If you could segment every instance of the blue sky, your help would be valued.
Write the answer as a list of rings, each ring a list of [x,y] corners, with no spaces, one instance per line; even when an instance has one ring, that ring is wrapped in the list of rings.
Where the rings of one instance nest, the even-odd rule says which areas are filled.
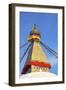
[[[28,12],[20,12],[20,46],[27,42],[27,38],[29,34],[32,29],[33,24],[36,24],[39,31],[40,31],[41,37],[41,41],[45,44],[49,46],[51,48],[57,52],[58,48],[58,40],[57,42],[58,38],[58,15],[55,13],[42,13]],[[51,63],[52,67],[50,70],[50,72],[57,74],[58,73],[57,69],[58,71],[58,62],[56,58],[48,53],[47,51],[43,49],[47,56],[49,62]],[[22,69],[23,69],[25,61],[26,61],[27,55],[26,55],[20,64],[20,73]],[[20,56],[21,58],[26,49],[28,45],[27,46],[21,49],[20,52]]]

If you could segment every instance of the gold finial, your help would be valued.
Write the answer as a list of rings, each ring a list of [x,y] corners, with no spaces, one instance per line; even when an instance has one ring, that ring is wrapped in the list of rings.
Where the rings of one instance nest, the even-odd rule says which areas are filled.
[[[36,31],[37,30],[36,25],[35,23],[32,28],[32,31]]]
[[[30,34],[28,38],[28,41],[35,41],[33,40],[38,41],[39,41],[41,36],[40,37],[40,33],[39,33],[37,28],[35,23],[32,28],[32,32],[31,30]]]

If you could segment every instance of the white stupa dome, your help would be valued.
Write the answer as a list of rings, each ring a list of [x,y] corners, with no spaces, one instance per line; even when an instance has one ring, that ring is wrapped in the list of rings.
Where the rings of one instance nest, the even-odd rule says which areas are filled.
[[[58,75],[48,72],[32,72],[30,73],[24,74],[19,77],[22,78],[20,77],[25,78],[47,78],[48,76],[48,78],[52,77],[56,77]]]

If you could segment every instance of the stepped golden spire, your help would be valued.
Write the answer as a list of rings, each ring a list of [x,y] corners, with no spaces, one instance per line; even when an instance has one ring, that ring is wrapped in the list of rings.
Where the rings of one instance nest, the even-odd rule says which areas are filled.
[[[44,72],[48,72],[51,67],[51,65],[49,63],[44,51],[43,50],[40,44],[40,41],[41,37],[40,33],[37,29],[36,25],[34,24],[32,28],[32,30],[29,35],[28,38],[28,43],[29,41],[32,45],[30,49],[29,50],[27,57],[27,62],[25,63],[27,63],[23,71],[27,72],[25,73],[32,72],[41,72],[39,71]]]

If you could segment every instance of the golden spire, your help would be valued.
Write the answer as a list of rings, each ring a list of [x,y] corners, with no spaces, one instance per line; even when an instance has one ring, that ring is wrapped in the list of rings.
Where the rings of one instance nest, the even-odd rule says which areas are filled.
[[[32,32],[31,30],[30,34],[28,38],[28,41],[32,41],[36,40],[39,41],[40,39],[40,34],[36,26],[36,24],[34,24],[32,28]]]
[[[45,53],[42,48],[40,44],[40,34],[38,30],[37,29],[36,25],[34,24],[32,28],[32,30],[29,35],[28,39],[29,43],[30,41],[32,45],[29,50],[27,57],[27,63],[25,67],[24,71],[26,71],[26,73],[33,72],[49,72],[49,70],[51,67],[51,66],[48,61],[48,59],[45,54]]]

